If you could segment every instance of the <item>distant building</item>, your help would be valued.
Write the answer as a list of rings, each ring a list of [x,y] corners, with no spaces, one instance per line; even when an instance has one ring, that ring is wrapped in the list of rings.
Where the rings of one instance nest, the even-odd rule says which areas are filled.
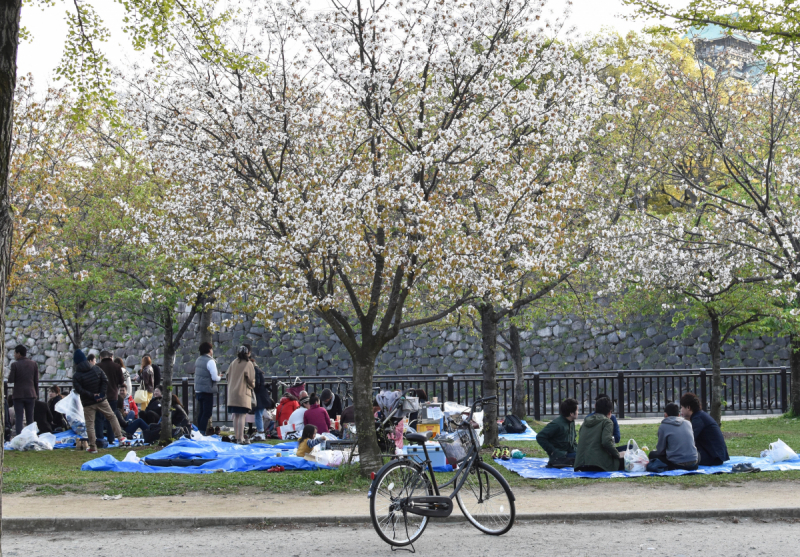
[[[702,28],[690,28],[686,36],[694,42],[695,48],[695,55],[699,62],[712,68],[717,72],[737,79],[746,80],[755,85],[760,79],[766,67],[766,62],[756,57],[756,50],[760,44],[759,40],[751,38],[740,32],[723,28],[717,25],[709,25]]]

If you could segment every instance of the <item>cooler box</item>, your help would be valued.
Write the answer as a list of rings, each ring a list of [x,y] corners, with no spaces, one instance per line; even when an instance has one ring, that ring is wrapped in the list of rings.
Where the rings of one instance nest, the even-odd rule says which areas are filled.
[[[432,444],[428,443],[426,447],[434,469],[446,466],[446,460],[444,452],[439,444]],[[418,445],[406,445],[403,449],[403,453],[413,459],[421,463],[425,461],[425,455],[422,446]]]
[[[428,420],[422,419],[418,420],[415,428],[418,433],[424,434],[432,430],[434,436],[441,434],[441,420]]]

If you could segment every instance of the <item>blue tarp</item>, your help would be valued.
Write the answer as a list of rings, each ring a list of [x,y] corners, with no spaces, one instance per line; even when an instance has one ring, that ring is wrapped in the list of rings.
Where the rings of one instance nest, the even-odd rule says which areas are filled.
[[[243,445],[213,440],[190,440],[186,438],[181,438],[161,450],[144,457],[146,459],[172,459],[176,458],[189,459],[195,458],[202,459],[220,459],[226,457],[245,457],[261,459],[268,457],[274,457],[280,452],[287,457],[290,451],[286,449],[281,449],[268,444],[258,443]]]
[[[516,434],[500,434],[498,438],[508,441],[528,441],[536,439],[536,433],[531,429],[530,425],[526,424],[526,430],[524,433]]]
[[[732,473],[731,469],[734,464],[747,462],[764,471],[777,471],[800,470],[800,458],[773,464],[764,459],[752,457],[739,457],[733,457],[727,462],[720,466],[709,467],[701,466],[696,471],[674,470],[656,474],[648,472],[627,472],[623,471],[611,472],[576,472],[571,468],[558,469],[554,468],[546,468],[547,459],[541,458],[534,458],[512,459],[507,461],[495,460],[495,462],[525,478],[534,479],[598,478],[618,478],[648,476],[676,476],[690,474],[709,474]]]
[[[244,472],[266,470],[274,466],[283,466],[287,470],[319,470],[328,468],[297,457],[287,457],[249,456],[245,455],[224,457],[198,466],[179,467],[175,466],[166,467],[148,466],[144,461],[137,463],[119,461],[111,455],[104,456],[84,463],[81,468],[82,471],[97,471],[131,473],[133,472],[146,473],[201,474],[210,474],[218,472]]]

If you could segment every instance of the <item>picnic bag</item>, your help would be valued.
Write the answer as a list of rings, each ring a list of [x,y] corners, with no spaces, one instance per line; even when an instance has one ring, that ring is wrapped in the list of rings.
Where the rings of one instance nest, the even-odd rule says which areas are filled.
[[[632,472],[645,472],[646,468],[649,463],[649,459],[646,453],[640,449],[634,439],[630,439],[624,456],[624,463],[625,471]]]
[[[506,433],[512,434],[516,434],[523,433],[527,430],[526,424],[521,421],[517,416],[513,415],[507,415],[504,420],[502,424],[504,428]]]

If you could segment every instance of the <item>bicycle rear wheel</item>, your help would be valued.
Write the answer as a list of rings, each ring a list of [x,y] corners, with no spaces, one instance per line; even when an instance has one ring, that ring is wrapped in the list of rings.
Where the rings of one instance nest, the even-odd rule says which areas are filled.
[[[425,472],[417,465],[409,461],[399,460],[384,468],[373,484],[375,486],[370,499],[370,512],[374,528],[381,538],[387,543],[394,546],[403,546],[411,544],[421,536],[428,523],[428,517],[403,512],[399,504],[406,498],[416,496],[433,495],[432,486]]]
[[[501,535],[507,532],[513,525],[515,517],[515,509],[514,498],[510,488],[505,480],[497,470],[484,462],[480,461],[467,473],[467,477],[462,487],[455,496],[462,512],[471,524],[486,534],[495,535]]]

